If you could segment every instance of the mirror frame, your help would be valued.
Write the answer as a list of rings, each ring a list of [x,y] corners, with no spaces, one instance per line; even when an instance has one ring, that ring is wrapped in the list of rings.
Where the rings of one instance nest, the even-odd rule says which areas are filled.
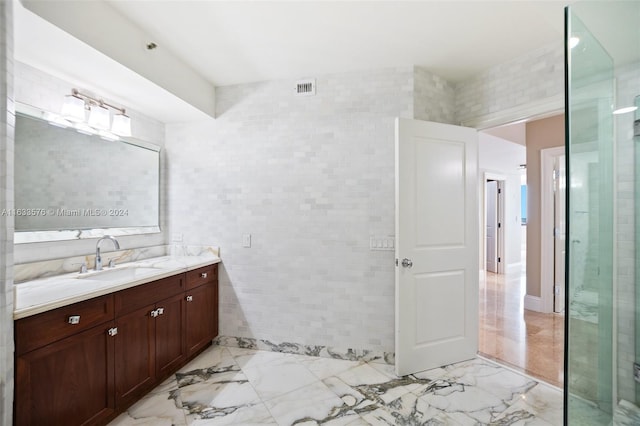
[[[106,235],[117,236],[128,236],[161,233],[161,208],[162,204],[161,200],[162,194],[161,184],[162,180],[161,154],[162,148],[152,143],[131,137],[120,137],[119,142],[125,143],[147,149],[158,153],[158,225],[154,226],[128,227],[101,228],[81,229],[66,229],[42,231],[14,231],[14,244],[20,244],[59,241],[90,239],[99,238]],[[52,113],[33,106],[16,101],[15,104],[15,113],[27,116],[44,121],[49,121],[45,117],[58,114]]]

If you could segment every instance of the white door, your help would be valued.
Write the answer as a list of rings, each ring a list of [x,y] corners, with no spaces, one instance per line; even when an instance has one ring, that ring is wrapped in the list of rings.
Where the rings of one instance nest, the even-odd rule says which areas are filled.
[[[399,118],[396,123],[396,374],[404,375],[472,358],[476,356],[478,345],[478,325],[479,249],[477,145],[477,130],[468,128]]]
[[[565,259],[566,231],[565,227],[566,207],[566,184],[565,161],[565,155],[556,157],[556,166],[554,172],[554,271],[554,312],[563,312],[565,307]]]
[[[485,240],[486,248],[486,270],[489,272],[498,273],[498,267],[497,245],[498,235],[498,181],[487,181],[485,185],[486,211],[486,236]]]

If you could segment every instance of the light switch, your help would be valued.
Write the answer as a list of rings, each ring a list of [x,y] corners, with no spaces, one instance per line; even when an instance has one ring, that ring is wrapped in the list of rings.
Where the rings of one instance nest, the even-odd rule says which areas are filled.
[[[370,250],[394,251],[395,243],[395,237],[384,237],[370,236]]]
[[[243,247],[248,248],[252,247],[251,246],[251,234],[243,234],[242,241],[242,243]]]

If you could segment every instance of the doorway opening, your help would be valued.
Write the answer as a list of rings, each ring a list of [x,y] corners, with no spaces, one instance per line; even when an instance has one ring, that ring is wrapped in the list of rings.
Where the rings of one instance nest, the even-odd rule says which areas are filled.
[[[564,115],[555,115],[482,130],[479,135],[479,168],[485,177],[481,182],[481,197],[480,218],[484,233],[480,249],[481,259],[479,307],[479,351],[481,355],[518,370],[558,387],[563,386],[564,316],[560,313],[554,313],[554,306],[564,306],[559,289],[564,290],[564,268],[556,261],[564,258],[564,204],[559,203],[564,191],[564,179],[560,179],[560,165],[564,151]],[[494,243],[499,260],[494,270],[493,253]],[[498,220],[494,229],[494,206]],[[548,163],[545,153],[554,161]],[[498,197],[494,203],[494,188]],[[496,230],[495,244],[492,233]]]

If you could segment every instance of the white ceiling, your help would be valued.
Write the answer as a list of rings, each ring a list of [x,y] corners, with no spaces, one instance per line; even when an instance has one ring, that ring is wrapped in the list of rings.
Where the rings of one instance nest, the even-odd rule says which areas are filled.
[[[278,1],[107,1],[136,24],[155,37],[157,43],[168,48],[217,86],[285,78],[294,78],[326,73],[414,65],[423,66],[452,82],[464,80],[492,66],[554,41],[562,44],[563,30],[563,8],[568,1]]]
[[[534,1],[375,1],[186,1],[168,0],[124,1],[106,0],[120,13],[151,36],[160,48],[167,49],[216,86],[276,79],[311,77],[319,74],[415,65],[424,67],[454,83],[465,80],[488,68],[553,42],[563,43],[563,7],[570,2],[562,0]],[[97,92],[143,112],[164,122],[185,121],[202,118],[203,114],[179,99],[21,7],[16,6],[15,54],[17,59],[90,89],[95,85]],[[73,7],[73,1],[62,1],[59,7]]]

